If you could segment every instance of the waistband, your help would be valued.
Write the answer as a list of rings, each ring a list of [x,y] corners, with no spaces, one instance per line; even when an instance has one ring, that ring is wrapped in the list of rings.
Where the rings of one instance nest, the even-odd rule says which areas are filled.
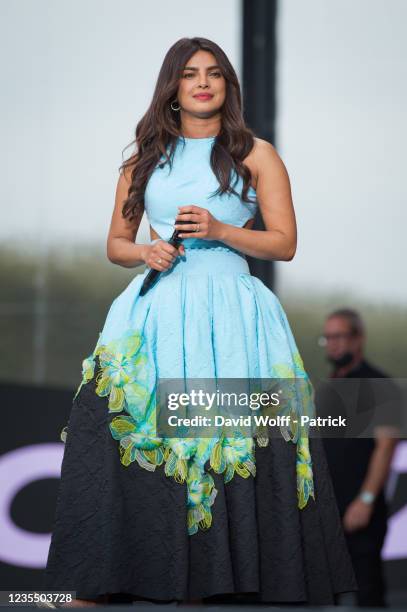
[[[243,255],[240,251],[229,246],[220,241],[212,240],[213,241],[196,238],[183,239],[182,243],[185,249],[203,249],[230,250],[234,252]],[[158,238],[151,241],[150,244],[154,244],[163,239]]]
[[[201,239],[198,244],[198,240],[192,244],[184,244],[185,250],[185,256],[179,255],[176,260],[172,268],[168,271],[163,273],[162,276],[168,276],[171,274],[208,274],[213,276],[246,274],[250,273],[246,255],[240,251],[222,243],[217,241],[205,241]]]
[[[238,254],[243,255],[240,251],[229,246],[220,241],[213,240],[209,240],[188,238],[183,240],[182,243],[185,249],[198,249],[221,250],[228,250],[234,252]]]

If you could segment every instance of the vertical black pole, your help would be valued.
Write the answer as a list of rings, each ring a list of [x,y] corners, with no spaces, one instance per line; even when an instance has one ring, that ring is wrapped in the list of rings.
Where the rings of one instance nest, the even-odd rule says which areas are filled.
[[[257,136],[275,144],[276,76],[276,28],[277,6],[278,0],[242,0],[243,34],[243,71],[242,86],[244,117],[247,125],[255,132]],[[247,256],[251,273],[261,279],[268,288],[273,289],[275,280],[275,267],[272,261],[254,258]],[[255,219],[253,229],[264,230],[265,226],[258,209]]]

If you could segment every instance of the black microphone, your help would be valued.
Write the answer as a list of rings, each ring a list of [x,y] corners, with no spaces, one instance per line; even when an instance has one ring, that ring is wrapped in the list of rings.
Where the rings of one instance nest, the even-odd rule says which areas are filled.
[[[161,273],[161,271],[152,268],[148,273],[145,278],[142,285],[140,290],[139,295],[144,295],[148,290],[155,282],[158,278]],[[181,230],[175,229],[171,237],[167,242],[173,246],[178,247],[182,242],[183,238],[178,237]],[[177,224],[181,224],[190,223],[190,221],[184,220],[177,220]],[[192,232],[184,232],[187,233],[194,233]]]

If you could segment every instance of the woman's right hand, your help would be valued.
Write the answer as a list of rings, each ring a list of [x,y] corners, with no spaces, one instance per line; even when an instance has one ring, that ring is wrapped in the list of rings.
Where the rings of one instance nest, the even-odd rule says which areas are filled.
[[[145,263],[151,268],[163,272],[171,268],[174,262],[179,255],[185,255],[185,248],[181,243],[178,248],[177,248],[162,239],[150,245],[146,245],[144,259]]]

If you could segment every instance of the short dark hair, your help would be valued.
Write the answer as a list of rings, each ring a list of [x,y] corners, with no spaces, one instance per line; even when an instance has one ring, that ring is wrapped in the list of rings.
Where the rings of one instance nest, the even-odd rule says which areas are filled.
[[[343,307],[345,308],[340,308],[333,311],[327,316],[327,320],[334,317],[340,317],[344,318],[348,321],[352,335],[365,335],[365,326],[361,316],[359,312],[354,309]]]

